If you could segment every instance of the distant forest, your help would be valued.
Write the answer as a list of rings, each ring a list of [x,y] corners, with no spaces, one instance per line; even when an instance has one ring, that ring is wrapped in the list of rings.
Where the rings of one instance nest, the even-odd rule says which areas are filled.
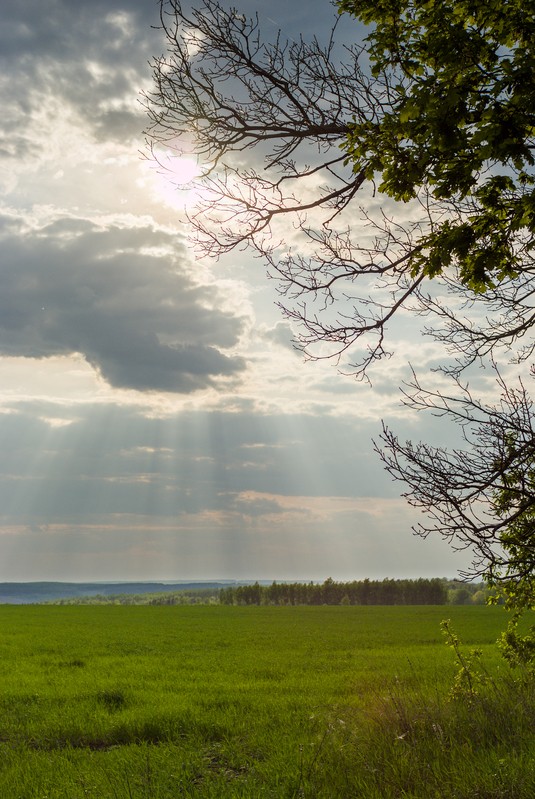
[[[138,593],[124,593],[113,595],[100,594],[82,597],[67,597],[55,599],[51,604],[105,604],[128,605],[214,605],[218,604],[242,606],[255,605],[289,606],[295,605],[429,605],[466,604],[484,604],[488,596],[488,590],[484,584],[466,583],[439,578],[366,580],[359,581],[337,582],[329,578],[321,584],[310,582],[260,584],[259,582],[223,587],[218,587]]]
[[[258,584],[230,587],[220,590],[219,595],[220,603],[230,605],[420,605],[443,605],[448,603],[448,591],[445,581],[437,578],[433,579],[399,580],[390,579],[337,582],[330,578],[321,584],[309,583],[274,583],[268,586]]]

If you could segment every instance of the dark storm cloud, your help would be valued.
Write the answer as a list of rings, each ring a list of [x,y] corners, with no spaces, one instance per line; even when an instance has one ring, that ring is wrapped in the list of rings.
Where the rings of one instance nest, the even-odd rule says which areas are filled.
[[[187,258],[184,249],[175,245],[176,237],[148,228],[101,228],[86,221],[62,219],[40,230],[20,236],[9,231],[1,237],[2,259],[0,270],[0,354],[38,358],[79,352],[112,386],[139,389],[187,393],[216,384],[218,378],[236,377],[245,367],[244,359],[225,354],[223,350],[236,344],[243,329],[244,320],[231,312],[214,307],[218,297],[215,287],[195,284],[181,263]],[[169,251],[174,246],[176,257],[154,254],[154,247]]]

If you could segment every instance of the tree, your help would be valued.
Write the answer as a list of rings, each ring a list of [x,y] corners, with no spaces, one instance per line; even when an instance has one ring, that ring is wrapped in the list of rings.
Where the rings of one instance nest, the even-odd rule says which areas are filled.
[[[514,387],[505,383],[498,373],[501,395],[497,403],[487,403],[473,396],[468,387],[456,380],[457,392],[447,395],[441,391],[422,388],[415,374],[406,396],[412,408],[433,413],[460,425],[465,446],[457,449],[438,447],[425,443],[403,442],[385,426],[377,450],[390,474],[405,485],[405,496],[411,504],[423,510],[427,520],[414,531],[424,538],[431,534],[438,534],[449,542],[454,549],[470,548],[474,557],[471,569],[464,575],[468,578],[483,577],[493,589],[495,600],[504,599],[506,607],[514,612],[503,639],[504,652],[511,662],[527,664],[535,659],[535,626],[528,635],[518,633],[518,623],[523,613],[535,606],[535,421],[532,401],[521,381]]]
[[[203,253],[217,257],[237,247],[253,246],[267,262],[270,274],[279,280],[283,313],[300,325],[299,343],[309,357],[342,357],[351,349],[353,370],[362,377],[373,362],[389,353],[384,341],[387,323],[404,306],[433,316],[430,333],[446,340],[464,365],[492,351],[497,344],[514,345],[531,329],[534,313],[525,283],[531,276],[535,205],[532,173],[535,121],[534,14],[519,1],[507,5],[469,1],[376,3],[342,0],[340,8],[375,26],[364,45],[336,46],[336,24],[325,42],[286,41],[280,34],[270,43],[263,42],[257,21],[209,0],[188,12],[179,0],[161,0],[161,22],[169,51],[153,62],[155,90],[147,96],[150,139],[157,159],[159,145],[198,155],[205,167],[200,204],[189,216]],[[375,215],[354,206],[369,200],[377,185],[387,198],[410,205],[409,224],[390,219],[391,203]],[[424,291],[425,278],[441,276],[441,289],[483,309],[470,314]],[[282,242],[280,217],[289,217],[301,234],[292,249]],[[263,169],[256,168],[251,156],[263,157]],[[532,354],[533,342],[528,341],[522,356]]]
[[[249,19],[213,0],[203,0],[189,12],[179,0],[161,0],[161,24],[167,40],[168,52],[153,61],[155,88],[146,98],[150,124],[148,133],[155,159],[163,148],[198,156],[203,169],[198,205],[188,216],[201,251],[215,257],[249,245],[265,259],[269,275],[278,279],[283,313],[298,325],[298,343],[309,358],[331,357],[358,376],[367,378],[374,363],[389,354],[387,324],[403,309],[426,317],[426,333],[446,345],[451,359],[442,366],[455,385],[453,394],[423,389],[417,380],[404,392],[407,404],[458,421],[466,435],[463,453],[401,442],[385,427],[383,439],[385,463],[393,475],[407,483],[409,498],[431,515],[431,526],[418,531],[425,536],[432,529],[456,545],[474,548],[474,573],[517,586],[532,569],[530,528],[534,486],[528,475],[534,446],[530,399],[523,385],[513,391],[498,374],[502,398],[495,405],[479,401],[460,380],[464,368],[503,351],[524,364],[533,353],[535,196],[533,171],[535,140],[535,9],[518,0],[505,3],[492,0],[340,0],[338,7],[369,27],[363,44],[341,43],[337,23],[323,41],[286,40],[280,32],[270,43],[262,39],[257,18]],[[294,224],[290,244],[280,226],[283,219]]]
[[[437,332],[461,357],[453,371],[458,391],[453,395],[423,389],[416,377],[405,396],[410,407],[440,414],[460,423],[467,448],[455,451],[401,441],[385,427],[381,455],[389,472],[405,483],[409,500],[424,509],[434,524],[420,526],[420,535],[438,532],[456,546],[470,546],[475,555],[473,574],[480,574],[489,580],[517,613],[508,634],[508,652],[514,660],[522,648],[525,661],[535,652],[534,642],[517,635],[518,612],[535,605],[535,440],[531,400],[522,381],[513,389],[496,372],[501,395],[497,405],[481,402],[457,379],[464,366],[485,355],[493,355],[498,344],[512,345],[522,340],[515,357],[524,362],[533,352],[533,293],[535,214],[534,166],[535,132],[535,10],[520,2],[453,0],[438,3],[409,0],[387,4],[357,0],[341,0],[339,6],[374,27],[368,38],[373,74],[395,86],[392,103],[379,120],[357,121],[349,135],[349,150],[356,172],[367,167],[369,177],[381,176],[380,191],[400,202],[423,197],[431,213],[431,224],[411,257],[413,273],[432,276],[445,274],[450,288],[470,299],[471,292],[491,310],[482,326],[462,319],[443,304],[433,303],[433,308],[447,325]]]
[[[338,6],[374,26],[367,40],[373,73],[392,89],[387,107],[383,107],[380,118],[362,120],[351,126],[348,149],[356,171],[367,168],[370,179],[380,176],[379,190],[397,201],[419,200],[428,209],[428,222],[409,257],[413,274],[443,277],[449,291],[486,310],[482,322],[461,315],[446,304],[427,299],[422,304],[444,322],[434,332],[438,338],[446,341],[460,359],[456,371],[482,356],[492,354],[497,345],[521,343],[518,355],[523,360],[533,353],[533,338],[529,336],[534,320],[531,288],[535,223],[534,157],[535,141],[535,11],[518,0],[505,5],[497,0],[446,0],[437,3],[412,0],[386,4],[359,0],[341,0]]]

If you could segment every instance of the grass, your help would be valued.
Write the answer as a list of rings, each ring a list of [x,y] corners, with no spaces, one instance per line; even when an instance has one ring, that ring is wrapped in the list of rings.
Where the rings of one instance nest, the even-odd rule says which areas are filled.
[[[506,620],[502,608],[470,607],[115,607],[0,606],[0,796],[10,799],[170,799],[198,797],[205,799],[335,799],[366,798],[531,799],[535,792],[535,695],[505,670],[494,643]],[[467,648],[479,647],[490,676],[480,696],[447,699],[455,674],[454,653],[444,645],[439,625],[446,613]]]

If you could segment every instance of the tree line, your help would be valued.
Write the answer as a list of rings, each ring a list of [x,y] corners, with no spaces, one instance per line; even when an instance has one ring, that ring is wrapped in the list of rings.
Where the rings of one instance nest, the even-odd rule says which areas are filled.
[[[360,581],[336,582],[330,578],[321,583],[280,583],[274,582],[270,585],[261,585],[257,582],[251,585],[233,586],[219,590],[219,599],[221,604],[230,605],[419,605],[443,605],[448,603],[448,590],[446,581],[439,578],[364,580]]]
[[[67,605],[232,605],[236,606],[251,605],[421,605],[427,604],[442,605],[486,605],[490,591],[484,583],[464,583],[444,578],[394,579],[336,582],[329,578],[322,583],[280,583],[274,582],[270,585],[261,585],[257,582],[220,588],[214,586],[209,588],[141,593],[106,594],[66,597],[49,600],[44,604]]]

